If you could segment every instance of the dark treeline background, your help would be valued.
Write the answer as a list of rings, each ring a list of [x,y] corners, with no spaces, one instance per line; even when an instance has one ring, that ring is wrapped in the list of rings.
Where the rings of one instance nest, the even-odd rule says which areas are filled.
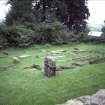
[[[87,0],[20,0],[10,0],[7,2],[11,5],[11,9],[7,16],[6,21],[8,25],[15,24],[13,23],[20,22],[20,23],[27,22],[31,22],[29,23],[38,22],[51,22],[55,20],[55,19],[61,22],[62,22],[67,25],[67,27],[71,30],[75,30],[80,31],[85,29],[86,27],[86,23],[85,19],[88,19],[89,15],[89,11],[86,4],[87,4]]]
[[[73,41],[82,40],[80,39],[84,37],[89,30],[88,31],[86,20],[90,16],[88,7],[87,6],[87,0],[8,0],[8,4],[12,5],[11,6],[11,8],[6,17],[6,19],[4,23],[0,25],[0,35],[1,39],[3,39],[1,42],[3,45],[5,40],[6,42],[5,46],[6,45],[13,46],[17,46],[22,47],[29,46],[36,43],[51,43],[58,44],[67,43],[71,41]]]

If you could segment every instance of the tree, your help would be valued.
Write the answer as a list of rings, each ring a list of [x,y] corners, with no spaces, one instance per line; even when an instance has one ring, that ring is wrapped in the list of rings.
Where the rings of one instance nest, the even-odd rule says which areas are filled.
[[[21,23],[28,22],[34,23],[35,19],[39,22],[54,21],[52,20],[56,19],[62,22],[67,25],[69,29],[77,32],[82,31],[84,31],[86,27],[86,23],[87,24],[85,20],[88,19],[89,15],[89,11],[86,4],[87,2],[87,0],[9,0],[8,3],[11,4],[11,9],[9,13],[7,15],[6,19],[6,23],[11,25],[17,22]]]
[[[67,21],[68,19],[67,24],[71,30],[72,29],[79,31],[83,30],[86,26],[86,24],[85,19],[89,19],[88,18],[90,14],[89,15],[89,11],[86,5],[87,0],[74,0],[76,1],[72,0],[65,0],[66,3],[68,8],[68,14],[67,19],[68,17]]]
[[[8,2],[11,6],[11,8],[9,12],[6,17],[6,22],[8,25],[12,25],[12,24],[16,23],[20,22],[18,23],[31,22],[31,24],[34,20],[34,16],[32,12],[32,2],[35,0],[9,0]]]
[[[42,21],[46,21],[48,18],[49,16],[51,19],[51,15],[53,18],[57,18],[60,21],[67,25],[70,30],[76,30],[77,32],[80,31],[84,30],[86,27],[86,21],[84,20],[88,19],[88,18],[90,14],[89,13],[89,11],[86,4],[87,2],[87,0],[40,0],[40,2],[39,0],[37,4],[36,2],[35,8],[34,6],[35,12],[38,14],[36,15],[40,14],[40,16],[42,20]]]
[[[66,11],[65,8],[66,10],[66,6],[63,1],[62,3],[62,0],[38,0],[35,6],[34,7],[34,13],[37,18],[38,16],[38,20],[39,18],[41,22],[47,21],[51,19],[55,19],[53,18],[57,19],[56,18],[59,20],[64,21],[62,20],[63,18],[62,17],[66,16],[64,15]]]
[[[105,22],[104,20],[104,25],[101,30],[102,31],[102,35],[100,36],[105,37]]]

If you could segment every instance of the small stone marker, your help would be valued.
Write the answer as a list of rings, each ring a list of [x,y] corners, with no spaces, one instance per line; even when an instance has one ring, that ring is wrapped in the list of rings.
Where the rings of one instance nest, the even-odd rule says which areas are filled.
[[[16,64],[20,63],[21,62],[19,58],[17,57],[13,57],[13,63]]]
[[[56,67],[57,69],[56,65],[55,60],[52,58],[48,56],[46,57],[45,58],[44,64],[45,68],[44,66],[44,72],[45,76],[50,77],[52,77],[56,75]]]

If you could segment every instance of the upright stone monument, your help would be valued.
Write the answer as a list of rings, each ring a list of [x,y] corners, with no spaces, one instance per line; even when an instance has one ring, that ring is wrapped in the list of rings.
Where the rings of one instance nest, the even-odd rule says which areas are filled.
[[[50,77],[52,77],[56,75],[56,63],[54,59],[48,56],[46,58],[45,56],[44,67],[44,72],[45,76]]]

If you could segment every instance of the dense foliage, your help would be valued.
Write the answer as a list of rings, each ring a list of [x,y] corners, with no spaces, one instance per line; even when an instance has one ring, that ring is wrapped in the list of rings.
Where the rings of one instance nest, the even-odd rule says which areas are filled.
[[[52,23],[47,23],[43,22],[43,24],[41,21],[40,25],[39,23],[35,29],[35,31],[36,37],[34,37],[37,43],[60,43],[61,44],[67,41],[69,35],[68,34],[70,33],[65,30],[65,26],[61,23],[57,21],[56,21]]]
[[[67,25],[70,30],[74,30],[78,32],[83,31],[85,31],[86,26],[86,22],[85,19],[88,19],[89,15],[89,11],[86,4],[87,2],[87,0],[55,0],[20,0],[22,1],[16,0],[9,0],[8,3],[11,4],[11,9],[7,16],[6,20],[7,24],[12,24],[18,22],[24,23],[25,22],[36,22],[34,21],[41,22],[50,22],[56,19],[57,19]]]
[[[32,4],[33,0],[9,0],[8,2],[11,6],[11,8],[9,12],[6,17],[6,21],[7,25],[10,25],[18,23],[24,24],[22,23],[26,22],[30,22],[30,23],[34,22],[34,17],[32,11]]]
[[[102,37],[104,37],[105,39],[105,20],[104,23],[104,27],[103,25],[101,32],[102,30]]]
[[[8,45],[8,42],[6,37],[4,35],[4,29],[5,25],[3,24],[1,24],[0,27],[0,48],[5,47],[9,46]]]
[[[86,21],[85,21],[89,16],[89,12],[87,6],[87,0],[43,0],[8,0],[8,2],[11,6],[10,10],[7,15],[6,18],[5,25],[0,32],[0,38],[3,40],[0,42],[1,45],[5,46],[2,44],[1,43],[5,42],[9,44],[7,45],[14,46],[24,47],[29,46],[35,43],[41,43],[39,44],[46,43],[53,43],[60,44],[67,43],[70,41],[75,41],[79,40],[80,41],[84,35],[86,35],[87,34],[83,33],[87,31],[86,25]]]
[[[34,31],[30,30],[32,29],[27,29],[25,26],[19,25],[18,26],[14,25],[12,26],[4,27],[1,32],[1,35],[3,35],[3,38],[4,36],[9,44],[9,46],[25,47],[29,46],[33,43],[32,38],[33,34],[34,36]]]
[[[88,18],[90,14],[89,15],[89,11],[86,4],[87,2],[87,0],[39,0],[41,1],[37,1],[36,5],[34,7],[35,16],[39,17],[41,17],[37,19],[41,19],[38,21],[50,21],[56,18],[60,21],[67,25],[70,30],[74,30],[78,32],[83,31],[85,31],[86,26],[86,22],[85,19],[89,19]]]
[[[5,26],[1,26],[0,35],[1,40],[2,38],[2,43],[0,43],[3,47],[5,42],[5,38],[6,40],[7,41],[9,46],[23,47],[27,47],[33,44],[43,44],[47,43],[58,44],[68,43],[69,39],[72,37],[73,37],[74,34],[65,30],[66,26],[65,26],[60,22],[56,21],[52,23],[47,23],[43,22],[42,24],[42,22],[35,25],[29,24],[28,23],[24,25],[19,25]]]

